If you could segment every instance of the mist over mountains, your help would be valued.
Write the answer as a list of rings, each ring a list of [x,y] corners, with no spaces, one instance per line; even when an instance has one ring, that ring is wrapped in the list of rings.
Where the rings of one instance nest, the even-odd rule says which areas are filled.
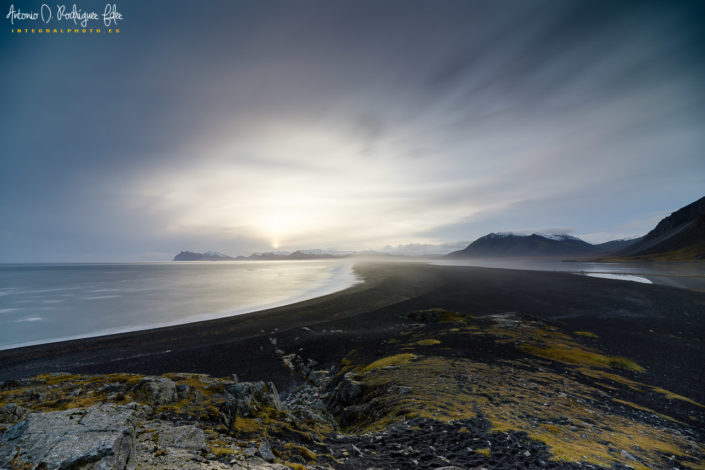
[[[343,251],[314,249],[285,252],[255,253],[248,256],[232,257],[219,252],[211,251],[203,253],[183,251],[174,257],[173,261],[279,260],[307,260],[341,258],[355,255],[378,256],[431,257],[445,256],[452,258],[498,258],[521,257],[561,258],[572,257],[611,260],[649,260],[680,261],[705,259],[705,196],[665,217],[647,234],[638,238],[615,240],[598,244],[592,244],[566,233],[540,233],[524,234],[508,232],[491,233],[477,239],[462,249],[447,253],[452,248],[462,246],[462,243],[435,245],[431,244],[411,244],[385,247],[381,250]]]

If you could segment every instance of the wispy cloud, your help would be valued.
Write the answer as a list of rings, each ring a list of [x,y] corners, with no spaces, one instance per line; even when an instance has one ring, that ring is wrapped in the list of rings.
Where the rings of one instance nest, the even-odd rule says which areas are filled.
[[[125,5],[126,33],[113,41],[15,39],[2,32],[4,74],[0,81],[5,94],[0,135],[4,146],[0,164],[0,260],[155,258],[179,249],[211,249],[237,254],[279,246],[288,249],[323,247],[361,249],[408,244],[439,244],[475,238],[491,231],[530,230],[534,227],[564,227],[595,241],[644,231],[647,223],[628,224],[630,220],[647,220],[701,197],[705,181],[705,69],[704,6],[698,2],[478,2],[452,1],[288,2],[268,1],[209,2],[210,15],[180,15],[194,3],[178,2]],[[144,20],[159,10],[159,25]]]

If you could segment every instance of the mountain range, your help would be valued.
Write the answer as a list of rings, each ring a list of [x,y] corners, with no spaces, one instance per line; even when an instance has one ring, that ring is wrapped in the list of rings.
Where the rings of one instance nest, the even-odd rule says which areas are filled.
[[[653,230],[641,237],[628,240],[617,240],[599,244],[591,244],[567,234],[535,234],[527,235],[508,233],[492,233],[475,240],[464,249],[450,253],[447,257],[456,258],[536,257],[575,257],[608,260],[644,260],[677,261],[705,259],[705,197],[696,201],[674,212],[660,221]]]
[[[464,249],[450,253],[448,257],[458,258],[473,257],[478,258],[501,257],[563,257],[567,256],[592,257],[610,254],[627,247],[638,240],[618,240],[594,245],[572,236],[565,234],[537,234],[526,235],[511,233],[491,233],[474,241]]]
[[[572,257],[605,260],[651,260],[664,261],[705,260],[705,197],[696,201],[674,212],[660,221],[653,230],[641,237],[624,240],[616,240],[598,244],[592,244],[568,234],[552,234],[534,233],[529,235],[508,232],[492,233],[479,238],[463,249],[451,252],[445,256],[452,258],[493,258],[524,257],[561,258]],[[315,250],[299,250],[292,253],[284,252],[257,253],[247,256],[232,257],[219,252],[210,251],[203,253],[183,251],[174,257],[174,261],[267,260],[302,260],[339,258],[355,255],[393,255],[438,256],[436,249],[441,245],[406,245],[397,247],[386,247],[381,251],[348,252]]]

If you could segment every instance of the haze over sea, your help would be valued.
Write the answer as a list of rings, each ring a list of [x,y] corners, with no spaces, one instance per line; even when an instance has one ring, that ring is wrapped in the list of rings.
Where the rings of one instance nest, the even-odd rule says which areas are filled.
[[[0,265],[0,349],[172,325],[222,317],[283,305],[335,292],[359,282],[349,260],[317,260],[313,261],[276,261],[196,263],[53,264]]]

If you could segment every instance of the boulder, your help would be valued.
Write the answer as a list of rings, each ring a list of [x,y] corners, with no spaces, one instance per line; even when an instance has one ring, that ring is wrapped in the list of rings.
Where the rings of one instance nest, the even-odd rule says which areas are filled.
[[[164,405],[177,401],[179,396],[177,390],[175,382],[165,377],[145,377],[133,388],[133,392],[138,400],[147,402],[153,405]]]
[[[175,426],[164,426],[159,427],[158,442],[159,447],[166,448],[174,448],[185,449],[190,451],[199,452],[204,449],[207,449],[206,442],[206,438],[204,432],[200,429],[193,425]]]
[[[266,407],[271,407],[281,411],[283,408],[275,385],[271,382],[265,383],[261,381],[257,382],[240,382],[227,386],[226,390],[230,396],[225,405],[228,411],[236,410],[235,412],[239,415],[245,416],[254,412],[255,409],[262,409]]]
[[[135,410],[127,406],[97,405],[83,410],[73,409],[44,413],[31,413],[22,421],[7,430],[0,439],[0,468],[12,468],[24,464],[35,468],[55,469],[78,468],[89,470],[122,470],[135,468]]]
[[[0,407],[0,424],[14,424],[25,418],[24,417],[28,414],[28,410],[24,408],[13,403]]]
[[[347,407],[355,402],[357,398],[363,394],[362,384],[359,380],[360,376],[353,372],[347,372],[330,395],[326,403],[333,414],[339,414]]]
[[[271,446],[267,440],[263,440],[260,444],[257,450],[257,455],[268,462],[272,462],[276,459],[272,451]]]

